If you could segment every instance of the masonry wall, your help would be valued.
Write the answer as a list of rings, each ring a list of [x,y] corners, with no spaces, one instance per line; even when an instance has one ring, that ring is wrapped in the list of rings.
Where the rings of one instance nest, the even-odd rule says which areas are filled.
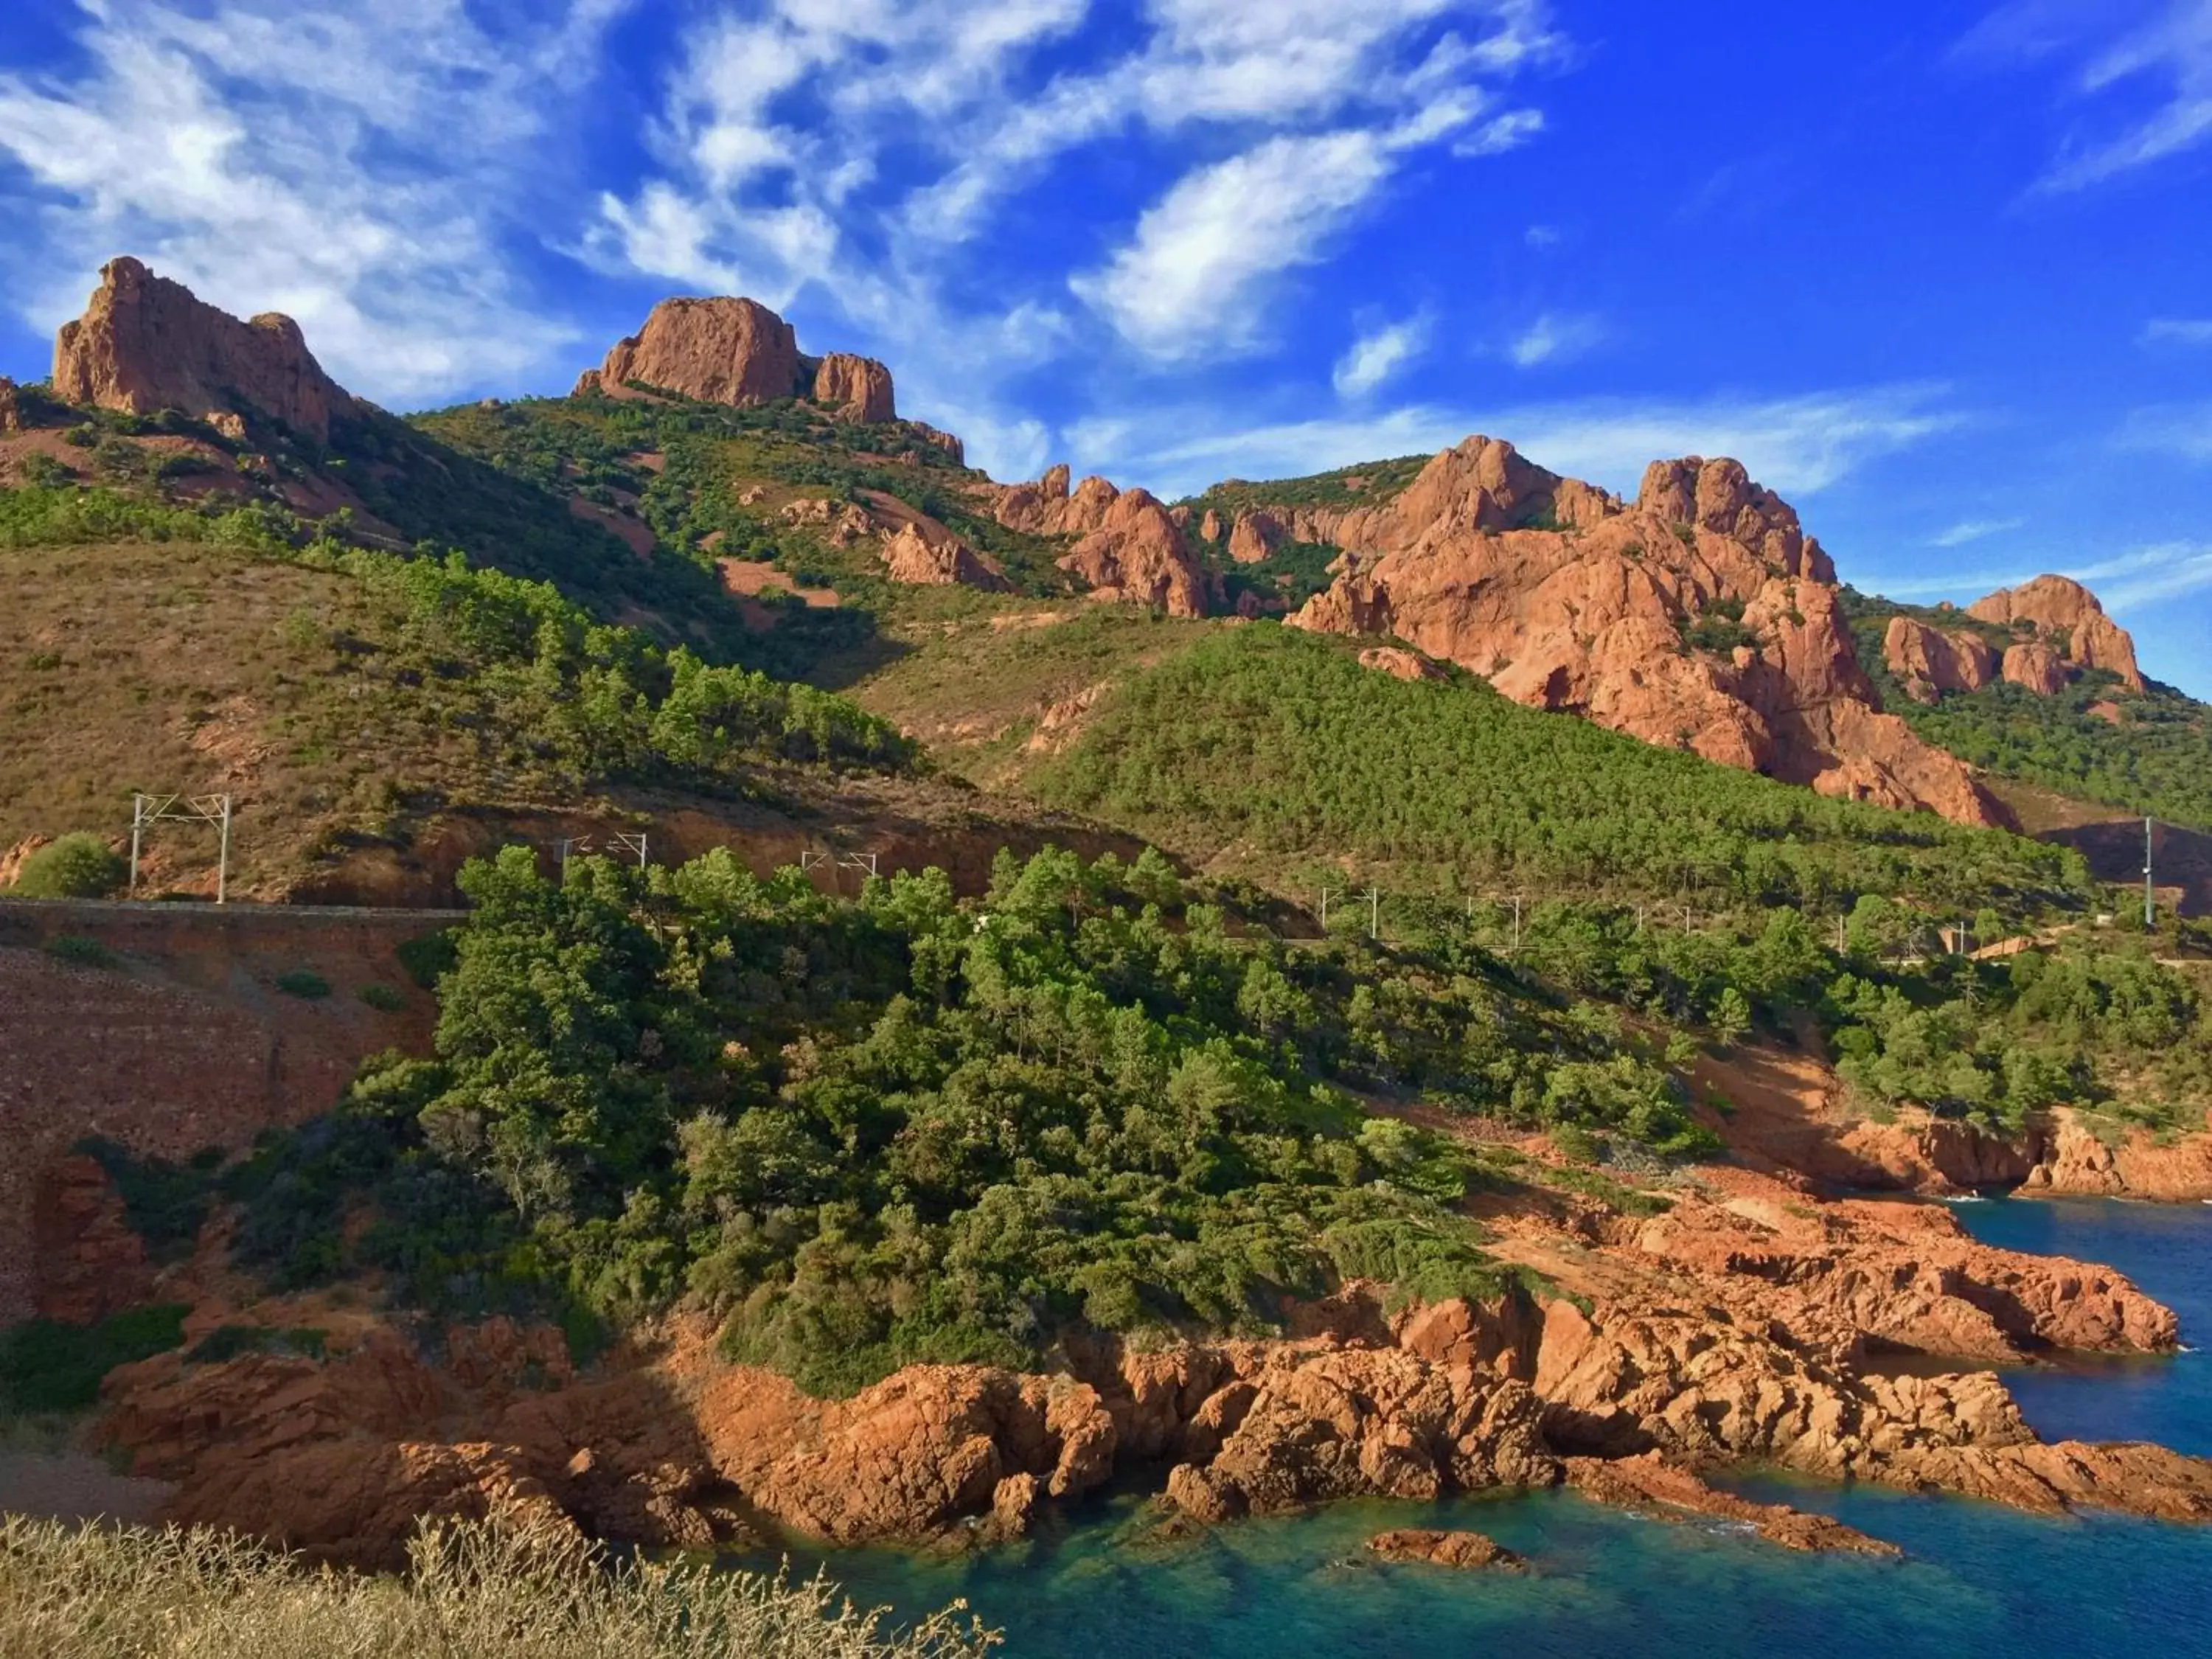
[[[426,1053],[436,1012],[432,999],[408,982],[394,953],[400,944],[456,921],[454,912],[0,900],[0,1325],[29,1316],[65,1272],[76,1238],[51,1235],[82,1206],[57,1200],[57,1189],[82,1184],[82,1168],[69,1150],[88,1135],[102,1135],[143,1154],[182,1159],[208,1146],[241,1149],[264,1127],[296,1123],[330,1108],[366,1056],[390,1048]],[[60,939],[93,939],[123,958],[119,968],[82,967],[58,958],[50,947]],[[330,996],[311,1000],[276,989],[278,977],[303,969],[331,984]],[[402,993],[405,1006],[396,1014],[371,1007],[359,994],[373,983]]]

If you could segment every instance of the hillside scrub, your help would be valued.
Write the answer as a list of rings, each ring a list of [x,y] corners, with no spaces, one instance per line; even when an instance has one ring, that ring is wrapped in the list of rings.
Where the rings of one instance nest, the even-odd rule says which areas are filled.
[[[252,1541],[204,1529],[141,1530],[58,1523],[0,1516],[0,1654],[70,1656],[70,1659],[320,1659],[337,1654],[424,1655],[426,1659],[967,1659],[996,1649],[1000,1639],[955,1605],[908,1630],[886,1630],[881,1614],[857,1610],[824,1578],[799,1583],[701,1565],[621,1558],[582,1540],[484,1522],[429,1522],[412,1541],[405,1575],[373,1576],[315,1570]]]
[[[1076,744],[1030,773],[1028,787],[1044,801],[1107,818],[1199,857],[1233,846],[1247,867],[1321,858],[1426,893],[1561,892],[1697,899],[1709,905],[1756,908],[1780,904],[1833,916],[1870,892],[1953,911],[1992,906],[2008,918],[2083,905],[2090,884],[2076,854],[2009,835],[1827,798],[1507,701],[1470,674],[1412,684],[1363,668],[1346,645],[1261,623],[1216,635],[1127,678],[1091,713]]]
[[[0,489],[0,557],[11,601],[0,620],[0,673],[16,723],[0,754],[0,844],[114,820],[133,788],[160,789],[204,775],[211,754],[247,774],[234,871],[249,893],[289,879],[320,849],[386,841],[446,807],[582,800],[620,787],[665,787],[726,799],[757,793],[788,769],[907,774],[917,765],[914,745],[845,699],[709,659],[633,629],[605,623],[550,585],[470,564],[456,555],[404,557],[318,538],[311,528],[259,510],[210,514],[94,490]]]

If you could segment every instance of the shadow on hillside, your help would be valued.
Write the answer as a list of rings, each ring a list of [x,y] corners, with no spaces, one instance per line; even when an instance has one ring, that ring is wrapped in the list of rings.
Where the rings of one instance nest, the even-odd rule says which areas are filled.
[[[2190,918],[2212,915],[2212,836],[2163,823],[2158,827],[2154,850],[2154,880],[2160,890],[2180,890],[2180,914]],[[2141,884],[2143,864],[2143,833],[2141,819],[2130,818],[2045,830],[2037,838],[2070,847],[2083,854],[2096,880],[2115,884]]]

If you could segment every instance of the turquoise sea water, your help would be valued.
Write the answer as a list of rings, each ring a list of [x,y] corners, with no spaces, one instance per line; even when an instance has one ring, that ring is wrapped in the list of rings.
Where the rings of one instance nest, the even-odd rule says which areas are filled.
[[[1977,1503],[1763,1478],[1744,1490],[1833,1515],[1906,1551],[1902,1562],[1796,1556],[1718,1523],[1671,1525],[1617,1514],[1564,1493],[1426,1505],[1366,1504],[1218,1528],[1184,1543],[1145,1543],[1133,1497],[1100,1500],[1051,1537],[954,1562],[869,1550],[794,1559],[796,1569],[823,1565],[859,1601],[915,1614],[963,1596],[1021,1659],[1286,1659],[1304,1654],[1458,1659],[1458,1656],[1879,1656],[1879,1659],[2038,1659],[2056,1655],[2212,1655],[2212,1531],[2103,1516],[2042,1521]],[[2111,1262],[2179,1310],[2185,1341],[2212,1343],[2212,1207],[2002,1200],[1961,1206],[1962,1218],[1987,1242]],[[2162,1359],[2018,1374],[2009,1379],[2037,1428],[2050,1437],[2148,1438],[2212,1455],[2212,1352]],[[1383,1526],[1474,1526],[1531,1559],[1536,1571],[1527,1578],[1373,1563],[1361,1546]]]

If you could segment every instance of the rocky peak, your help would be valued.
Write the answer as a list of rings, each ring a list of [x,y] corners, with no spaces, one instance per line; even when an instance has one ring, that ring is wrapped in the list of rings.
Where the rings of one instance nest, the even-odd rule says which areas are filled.
[[[800,354],[794,329],[773,310],[747,297],[667,299],[655,305],[638,334],[617,341],[599,368],[582,374],[573,396],[597,392],[620,398],[633,381],[696,401],[750,407],[802,395],[834,406],[837,417],[857,422],[880,422],[896,419],[892,375],[882,362],[842,352],[814,360]]]
[[[1978,635],[1966,629],[1941,630],[1902,615],[1891,617],[1883,644],[1887,665],[1914,701],[1932,704],[1943,691],[1972,692],[1989,684],[1997,672],[1997,653]]]
[[[200,301],[183,284],[155,276],[142,262],[127,257],[109,261],[82,318],[64,325],[56,337],[52,383],[56,395],[66,401],[144,415],[167,408],[206,419],[258,416],[275,420],[319,442],[327,441],[332,420],[357,414],[360,405],[321,370],[293,319],[272,312],[243,321]]]
[[[12,379],[0,375],[0,434],[10,434],[20,429],[21,422],[17,385]]]
[[[842,353],[833,353],[821,360],[816,372],[812,394],[816,402],[834,406],[837,417],[855,423],[878,423],[896,420],[893,385],[890,369],[878,360]]]
[[[1633,504],[1528,463],[1508,443],[1477,435],[1432,459],[1401,495],[1377,507],[1295,516],[1297,538],[1330,541],[1346,550],[1335,581],[1291,620],[1294,625],[1326,632],[1391,635],[1429,657],[1483,674],[1500,693],[1529,706],[1576,714],[1633,736],[1836,794],[1901,808],[1925,807],[1967,823],[1996,823],[2002,813],[1956,759],[1919,741],[1898,718],[1878,712],[1841,613],[1832,566],[1786,502],[1752,481],[1738,462],[1692,457],[1653,463]]]
[[[2031,641],[2049,645],[2075,668],[2109,670],[2135,691],[2145,689],[2130,635],[2106,616],[2095,595],[2076,580],[2055,574],[2043,574],[2016,588],[1999,590],[1969,606],[1968,614],[1978,619],[2011,628]]]

